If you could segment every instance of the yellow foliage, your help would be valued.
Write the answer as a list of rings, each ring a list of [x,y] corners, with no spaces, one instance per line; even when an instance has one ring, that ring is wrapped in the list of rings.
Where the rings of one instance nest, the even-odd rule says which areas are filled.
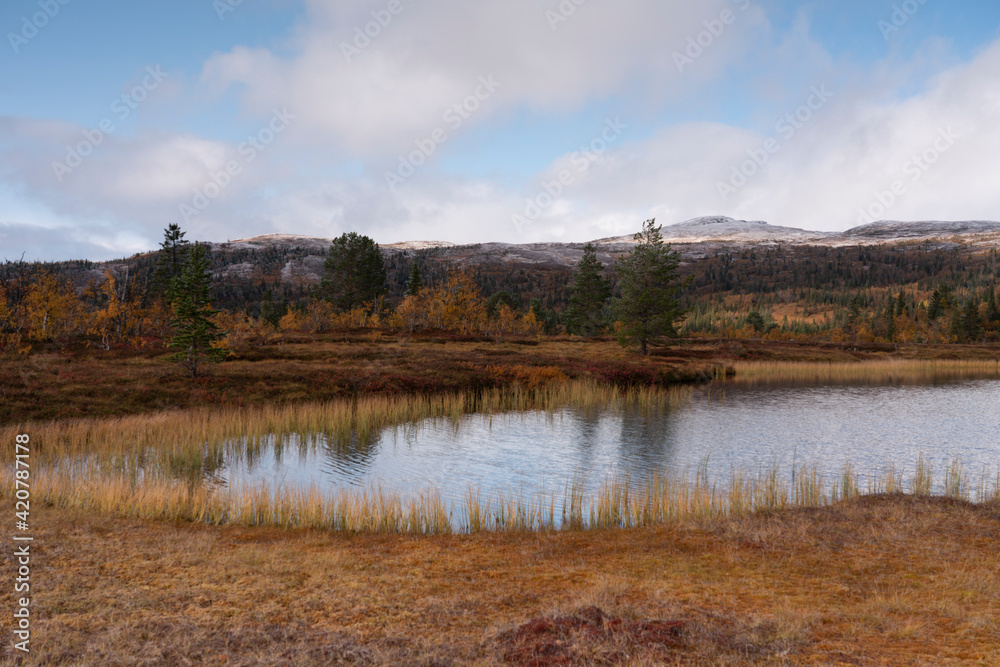
[[[460,270],[450,272],[445,282],[439,285],[422,289],[420,293],[405,298],[387,320],[389,326],[411,332],[427,329],[458,332],[465,334],[485,334],[499,341],[511,336],[540,336],[543,329],[533,312],[522,314],[506,305],[500,306],[495,317],[491,319],[487,315],[486,301],[482,295],[471,272]]]
[[[535,389],[553,383],[559,383],[567,381],[568,377],[557,367],[543,366],[535,367],[519,365],[486,366],[487,373],[505,383],[516,383],[527,389]]]
[[[62,279],[46,272],[39,274],[29,288],[25,301],[27,329],[30,335],[40,339],[47,339],[74,330],[78,326],[77,316],[80,310],[75,290],[68,280]]]
[[[224,349],[232,356],[237,357],[255,347],[261,347],[272,341],[276,335],[275,329],[269,324],[261,320],[252,318],[242,312],[219,311],[212,318],[213,323],[224,333],[223,338],[218,341],[219,345],[212,345],[220,349]]]
[[[93,314],[88,332],[101,337],[104,349],[110,349],[114,344],[139,346],[142,342],[141,337],[154,327],[149,310],[142,305],[143,298],[141,293],[130,284],[127,275],[120,280],[110,271],[106,271],[104,280],[99,286],[90,288],[94,297],[103,304]]]
[[[530,311],[523,315],[503,303],[498,309],[495,317],[486,321],[483,327],[483,333],[492,337],[497,342],[511,336],[531,336],[540,337],[542,330],[542,326],[537,320],[534,313]]]

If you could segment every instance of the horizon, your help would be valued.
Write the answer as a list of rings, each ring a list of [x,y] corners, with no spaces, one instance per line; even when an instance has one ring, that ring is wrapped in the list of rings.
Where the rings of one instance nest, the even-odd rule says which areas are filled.
[[[389,0],[135,3],[107,0],[96,6],[62,0],[14,0],[0,9],[0,221],[0,259],[112,261],[155,249],[171,222],[199,240],[290,234],[330,239],[354,230],[384,245],[426,239],[457,243],[563,243],[630,235],[649,217],[668,225],[717,215],[816,232],[839,232],[875,221],[990,221],[1000,219],[1000,170],[994,157],[1000,150],[1000,5],[980,0],[938,5],[927,0],[879,1],[708,0],[697,4],[640,0],[622,6],[575,0],[545,2],[491,0],[457,7],[438,1]]]
[[[737,220],[723,216],[703,216],[674,223],[658,225],[664,230],[694,222],[723,219],[727,221],[794,231],[801,231],[834,237],[841,235],[845,236],[861,228],[882,225],[940,225],[945,226],[972,223],[994,224],[1000,227],[1000,221],[992,220],[911,220],[907,221],[893,220],[879,220],[840,231],[812,230],[774,225],[766,221]],[[492,240],[457,243],[442,239],[409,239],[404,241],[384,242],[375,242],[378,247],[402,246],[408,244],[430,244],[426,247],[451,247],[458,248],[482,245],[531,245],[535,244],[578,245],[621,239],[632,237],[636,233],[626,233],[621,235],[583,240],[567,240],[540,242],[513,243]],[[230,238],[224,241],[205,239],[184,239],[189,243],[216,245],[253,242],[270,237],[281,237],[319,241],[332,241],[337,237],[322,237],[280,232],[267,232],[248,237]],[[73,257],[55,260],[24,260],[30,263],[37,263],[87,261],[99,264],[110,264],[126,261],[135,257],[158,252],[157,247],[136,251],[130,255],[97,260],[83,257]],[[664,238],[667,244],[676,243],[683,245],[682,237],[668,237]],[[0,259],[0,263],[19,260]],[[699,239],[688,243],[700,243],[706,241]],[[724,235],[718,240],[727,240]]]

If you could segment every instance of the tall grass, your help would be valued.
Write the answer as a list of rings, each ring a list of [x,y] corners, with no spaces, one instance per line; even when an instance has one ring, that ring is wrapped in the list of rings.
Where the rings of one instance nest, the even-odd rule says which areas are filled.
[[[0,426],[0,438],[11,443],[16,433],[30,433],[34,457],[55,461],[96,455],[106,460],[133,458],[140,455],[160,457],[162,467],[177,472],[202,469],[214,458],[218,458],[224,443],[237,441],[251,453],[273,439],[283,442],[293,435],[324,436],[328,441],[345,443],[355,440],[367,442],[388,426],[444,417],[457,421],[465,414],[544,410],[552,412],[568,406],[585,409],[626,408],[643,411],[670,409],[689,399],[693,390],[688,387],[669,388],[647,387],[624,388],[584,381],[559,383],[533,389],[509,388],[439,395],[368,396],[353,400],[247,408],[201,409],[99,420],[78,419]],[[0,462],[12,463],[13,450],[1,449]]]
[[[882,360],[851,362],[773,362],[761,361],[739,362],[734,363],[735,375],[731,381],[737,384],[803,384],[868,383],[887,384],[920,383],[960,379],[989,379],[1000,378],[1000,360],[921,360],[888,359]]]
[[[732,471],[726,483],[709,479],[703,469],[688,478],[660,474],[636,483],[628,474],[610,477],[595,491],[588,493],[577,479],[560,494],[538,494],[528,498],[521,492],[486,494],[472,487],[461,501],[449,505],[434,488],[406,495],[377,486],[364,489],[342,489],[326,494],[313,487],[305,489],[258,485],[234,489],[165,478],[137,479],[103,472],[87,465],[65,466],[33,477],[32,498],[44,503],[143,518],[294,528],[315,528],[351,532],[425,534],[629,528],[679,521],[745,516],[755,513],[772,513],[795,508],[820,507],[874,493],[930,494],[934,476],[921,456],[908,483],[892,468],[883,473],[869,473],[867,491],[863,491],[858,472],[849,464],[827,483],[816,466],[798,470],[787,481],[777,466],[754,472]],[[973,486],[960,464],[952,461],[944,470],[943,495],[981,502],[1000,502],[1000,470],[994,479],[984,472]],[[13,483],[3,482],[0,497],[13,497]]]
[[[752,472],[732,470],[728,480],[709,480],[707,461],[690,477],[661,474],[637,481],[628,475],[610,477],[595,491],[589,491],[578,477],[559,493],[540,493],[528,498],[517,492],[490,494],[471,488],[463,501],[448,504],[434,488],[408,495],[380,487],[322,492],[318,489],[263,485],[235,487],[211,483],[211,472],[237,455],[251,461],[264,455],[283,456],[287,447],[307,447],[321,438],[330,443],[366,442],[388,426],[433,418],[461,419],[464,414],[535,410],[553,411],[566,407],[594,410],[610,408],[649,411],[669,410],[690,398],[690,389],[620,388],[588,382],[558,384],[534,389],[496,390],[440,396],[372,397],[318,404],[219,410],[196,410],[117,419],[59,421],[0,428],[0,438],[12,443],[17,432],[31,435],[32,498],[44,503],[144,518],[286,527],[311,527],[355,532],[422,533],[580,529],[642,526],[663,522],[823,506],[862,494],[860,476],[850,465],[828,482],[815,466],[793,471],[788,482],[777,466]],[[947,496],[1000,502],[1000,470],[994,479],[984,471],[974,483],[961,465],[954,461],[944,472],[941,486]],[[867,493],[910,493],[928,496],[935,488],[932,471],[921,455],[907,484],[897,470],[869,474]],[[9,499],[15,494],[13,475],[0,479],[0,497]],[[14,448],[0,448],[0,462],[13,466]]]

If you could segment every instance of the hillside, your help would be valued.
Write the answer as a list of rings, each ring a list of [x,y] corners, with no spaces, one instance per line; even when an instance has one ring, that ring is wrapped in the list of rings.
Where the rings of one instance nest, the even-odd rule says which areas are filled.
[[[853,290],[918,284],[930,288],[943,281],[958,286],[971,282],[978,284],[993,270],[996,250],[1000,245],[1000,223],[984,221],[916,222],[881,221],[840,232],[820,232],[716,216],[694,219],[663,227],[664,239],[683,255],[682,270],[694,276],[692,297],[716,294],[774,294],[784,290]],[[582,255],[583,243],[489,243],[458,245],[443,241],[411,241],[381,245],[389,274],[390,301],[401,298],[411,265],[416,261],[427,282],[438,282],[453,267],[472,270],[486,295],[505,290],[517,296],[523,305],[533,298],[541,299],[545,308],[558,312],[564,307],[573,270]],[[303,300],[321,277],[325,253],[332,239],[284,234],[271,234],[224,242],[209,242],[216,281],[212,294],[218,307],[258,312],[267,291],[289,303]],[[70,276],[79,288],[101,278],[108,269],[120,275],[127,270],[142,281],[151,275],[155,252],[111,262],[61,262],[49,267]],[[593,240],[612,281],[614,260],[628,252],[634,242],[630,235]]]

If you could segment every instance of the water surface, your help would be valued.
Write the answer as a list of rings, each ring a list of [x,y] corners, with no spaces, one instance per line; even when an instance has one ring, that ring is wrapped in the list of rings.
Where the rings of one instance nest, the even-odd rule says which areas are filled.
[[[921,454],[940,483],[946,465],[958,459],[972,475],[995,470],[1000,461],[1000,380],[978,380],[928,385],[783,387],[716,385],[696,390],[690,403],[672,411],[562,409],[553,413],[531,412],[502,415],[467,415],[457,422],[443,418],[387,428],[369,442],[336,443],[319,436],[295,436],[280,443],[272,438],[257,457],[232,456],[213,474],[217,481],[234,486],[261,482],[327,489],[380,486],[407,492],[436,487],[447,501],[464,498],[470,487],[490,492],[522,492],[527,499],[541,493],[558,495],[574,482],[593,489],[611,476],[627,473],[634,481],[660,472],[690,477],[701,465],[711,478],[725,482],[733,469],[750,473],[778,466],[787,480],[793,468],[815,465],[829,482],[850,462],[863,475],[895,469],[909,479]]]

